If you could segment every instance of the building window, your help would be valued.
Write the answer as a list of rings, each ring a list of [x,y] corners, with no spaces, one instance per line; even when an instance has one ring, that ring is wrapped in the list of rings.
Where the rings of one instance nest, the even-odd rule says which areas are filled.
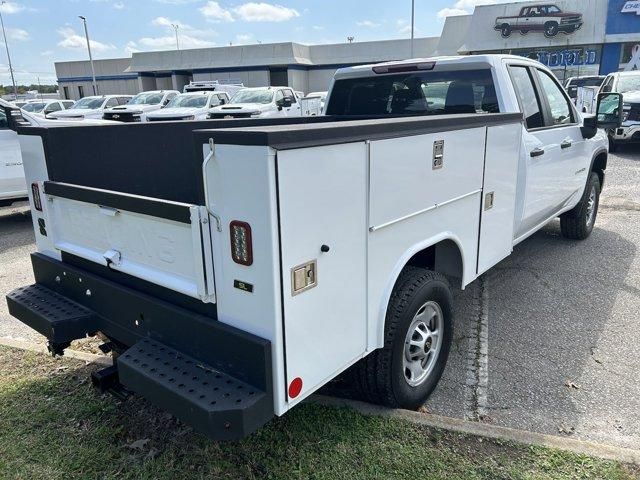
[[[78,90],[79,96],[80,98],[84,98],[84,90],[83,86],[78,86]]]
[[[70,99],[69,90],[70,89],[66,86],[64,87],[63,88],[63,94],[65,99]]]

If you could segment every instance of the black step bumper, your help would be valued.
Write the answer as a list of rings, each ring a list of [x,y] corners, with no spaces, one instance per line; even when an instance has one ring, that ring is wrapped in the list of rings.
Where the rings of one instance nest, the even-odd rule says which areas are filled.
[[[195,429],[216,440],[236,439],[248,435],[274,416],[272,380],[271,347],[270,342],[205,316],[76,267],[36,253],[32,259],[37,284],[11,291],[7,298],[10,313],[48,338],[51,343],[63,348],[71,341],[101,332],[121,347],[117,363],[120,381],[124,386],[170,412]]]

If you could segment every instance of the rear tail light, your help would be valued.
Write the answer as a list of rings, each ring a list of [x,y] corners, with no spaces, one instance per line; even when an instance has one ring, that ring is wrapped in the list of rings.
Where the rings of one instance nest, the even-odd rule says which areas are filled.
[[[32,183],[31,187],[34,206],[36,210],[42,212],[42,206],[40,192],[39,187],[37,183]]]
[[[231,251],[234,262],[243,265],[248,266],[252,265],[253,261],[252,241],[251,228],[248,223],[239,221],[232,221],[230,225],[230,229]]]

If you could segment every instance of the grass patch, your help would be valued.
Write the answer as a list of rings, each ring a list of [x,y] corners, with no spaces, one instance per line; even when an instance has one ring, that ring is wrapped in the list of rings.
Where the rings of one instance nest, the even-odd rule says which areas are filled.
[[[429,429],[396,420],[363,416],[349,409],[303,404],[280,419],[276,419],[248,439],[234,443],[213,443],[138,397],[123,403],[94,391],[87,378],[92,368],[71,359],[53,359],[42,355],[0,347],[0,479],[15,479],[190,479],[440,479],[591,479],[624,480],[640,478],[640,468],[536,447],[508,444]]]

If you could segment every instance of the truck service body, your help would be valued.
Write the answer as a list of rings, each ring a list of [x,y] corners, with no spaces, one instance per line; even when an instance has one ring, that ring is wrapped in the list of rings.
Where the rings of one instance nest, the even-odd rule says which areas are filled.
[[[100,332],[116,355],[112,368],[94,375],[95,384],[107,389],[124,385],[215,439],[234,439],[248,434],[276,415],[282,415],[351,366],[360,386],[373,402],[416,409],[434,388],[444,368],[453,333],[450,277],[463,288],[512,252],[513,246],[559,215],[565,236],[584,239],[592,230],[606,166],[607,140],[594,119],[583,119],[547,69],[531,60],[510,56],[479,56],[462,58],[436,58],[338,70],[327,103],[327,116],[295,118],[36,128],[19,127],[38,249],[32,257],[36,283],[8,294],[10,313],[48,337],[51,351],[60,355],[71,340]]]

